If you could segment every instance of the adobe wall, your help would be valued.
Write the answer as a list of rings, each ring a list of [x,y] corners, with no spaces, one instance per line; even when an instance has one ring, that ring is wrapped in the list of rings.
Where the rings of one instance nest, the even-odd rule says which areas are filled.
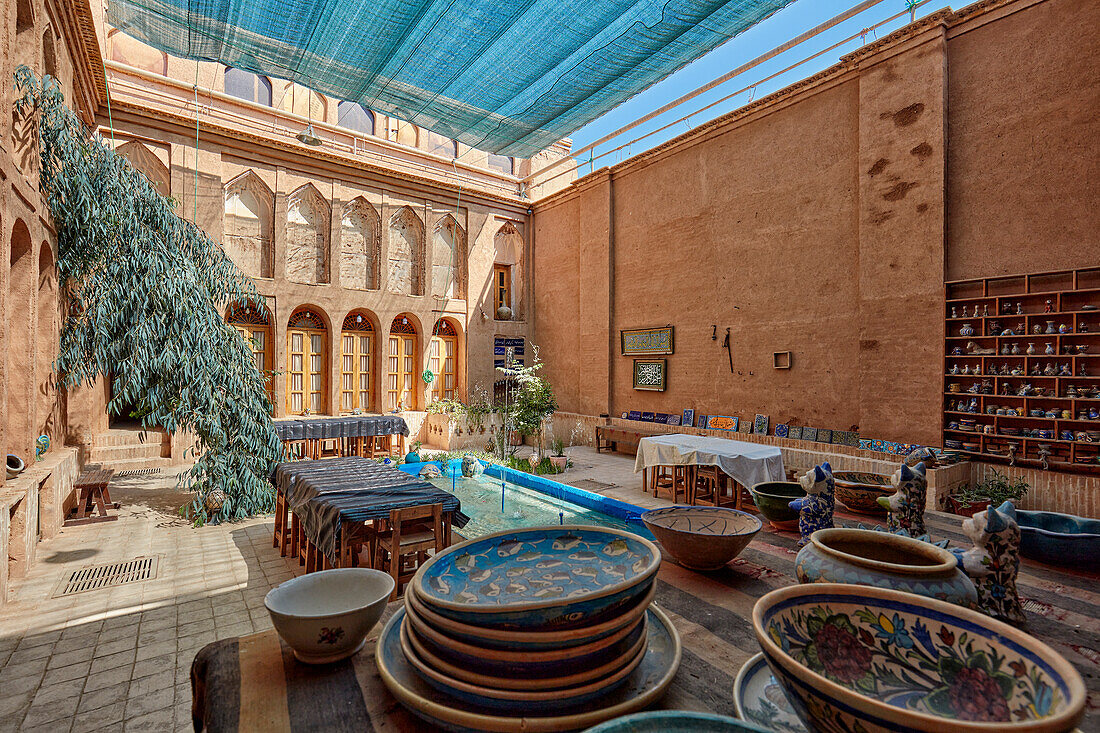
[[[1100,77],[1100,5],[1063,0],[987,0],[958,12],[940,11],[844,58],[832,68],[608,169],[601,170],[534,204],[535,340],[541,347],[563,411],[616,417],[627,410],[721,414],[844,430],[857,425],[862,437],[937,445],[941,442],[943,287],[946,279],[1096,265],[1100,260],[1095,234],[1100,228],[1099,89],[1086,81]],[[675,343],[665,393],[632,389],[632,359],[619,354],[620,329],[674,325]],[[600,332],[586,316],[606,297],[610,302],[610,332]],[[790,350],[793,368],[773,369],[772,353]],[[612,389],[606,403],[601,397],[606,363]],[[721,343],[730,328],[733,368]]]

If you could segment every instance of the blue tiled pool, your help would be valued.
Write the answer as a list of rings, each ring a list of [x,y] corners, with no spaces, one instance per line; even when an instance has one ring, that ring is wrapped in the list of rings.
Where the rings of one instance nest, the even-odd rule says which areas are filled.
[[[470,517],[470,521],[459,533],[468,538],[514,528],[555,524],[584,524],[624,529],[647,538],[653,537],[638,518],[642,508],[537,476],[494,465],[488,466],[485,473],[472,478],[462,477],[460,461],[454,459],[447,468],[438,462],[431,462],[445,472],[442,478],[429,480],[434,485],[457,496],[461,501],[463,513]],[[401,465],[400,469],[415,476],[422,468],[424,463]]]

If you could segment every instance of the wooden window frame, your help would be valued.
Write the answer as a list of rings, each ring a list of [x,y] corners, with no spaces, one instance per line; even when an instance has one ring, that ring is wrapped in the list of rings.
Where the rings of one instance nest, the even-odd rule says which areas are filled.
[[[318,324],[323,325],[323,320],[311,311],[303,311],[292,316],[288,324],[287,341],[286,415],[303,415],[307,409],[311,415],[328,414],[328,398],[329,384],[328,353],[329,349],[327,329],[309,325],[300,325],[311,319],[302,317],[297,324],[294,320],[303,314],[309,314]],[[302,354],[302,390],[293,390],[293,378],[296,373],[292,368],[293,356],[298,353]],[[315,372],[309,367],[309,360],[314,353],[318,353],[320,357],[319,371]],[[302,334],[303,348],[298,352],[293,349],[293,338],[295,334]],[[321,350],[317,352],[310,350],[313,335],[321,336]],[[302,411],[293,410],[293,398],[295,394],[302,394]],[[311,389],[313,374],[320,374],[320,390]],[[312,410],[312,396],[315,392],[320,395],[319,407],[316,411]]]
[[[494,318],[496,318],[496,312],[500,307],[505,306],[513,310],[512,301],[512,265],[494,264],[493,269]],[[503,283],[501,280],[501,275],[503,275]],[[500,297],[503,291],[504,297]]]
[[[354,322],[355,314],[351,314],[345,320],[341,335],[340,409],[343,414],[356,410],[371,412],[375,410],[376,397],[373,378],[374,372],[375,332],[369,321]],[[366,398],[367,404],[362,404],[362,393],[361,384],[364,374],[367,380]],[[346,349],[348,339],[353,339],[351,354]],[[366,353],[360,348],[365,337],[367,345]],[[349,355],[351,359],[351,370],[346,369]],[[366,369],[362,368],[364,355],[366,359]],[[352,389],[346,387],[349,377]]]

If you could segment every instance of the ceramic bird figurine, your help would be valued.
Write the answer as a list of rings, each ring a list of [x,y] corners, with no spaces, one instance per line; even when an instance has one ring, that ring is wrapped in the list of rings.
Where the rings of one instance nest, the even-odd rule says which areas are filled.
[[[811,469],[798,480],[802,487],[807,492],[806,496],[789,502],[790,508],[799,512],[799,523],[800,539],[797,546],[802,547],[808,543],[812,534],[817,530],[832,528],[835,503],[834,493],[835,487],[830,464],[826,462]]]
[[[890,496],[883,496],[878,498],[879,505],[888,510],[888,529],[893,532],[906,529],[910,536],[918,536],[926,533],[924,518],[927,490],[926,468],[922,461],[911,468],[904,464],[892,475],[891,480],[896,492]]]
[[[992,617],[1022,629],[1026,629],[1026,617],[1019,599],[1016,581],[1019,568],[1019,547],[1022,535],[1015,518],[1015,508],[1011,501],[1007,501],[997,508],[990,506],[962,523],[962,530],[975,545],[964,552],[954,548],[960,566],[973,581],[977,590],[980,610]]]

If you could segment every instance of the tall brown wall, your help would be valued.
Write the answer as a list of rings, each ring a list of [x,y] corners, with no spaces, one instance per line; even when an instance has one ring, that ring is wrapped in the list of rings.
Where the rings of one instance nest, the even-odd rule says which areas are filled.
[[[945,278],[1097,265],[1097,88],[1086,81],[1100,77],[1097,43],[1100,5],[1066,0],[983,2],[961,12],[941,11],[847,57],[837,66],[610,169],[599,171],[534,205],[535,334],[564,410],[592,415],[633,410],[676,413],[688,407],[705,414],[766,415],[777,421],[845,430],[857,424],[863,437],[939,444]],[[620,329],[674,325],[676,350],[669,358],[668,390],[660,393],[632,389],[632,359],[618,354]],[[774,370],[772,352],[790,350],[794,368]],[[729,327],[733,366],[720,346]]]

